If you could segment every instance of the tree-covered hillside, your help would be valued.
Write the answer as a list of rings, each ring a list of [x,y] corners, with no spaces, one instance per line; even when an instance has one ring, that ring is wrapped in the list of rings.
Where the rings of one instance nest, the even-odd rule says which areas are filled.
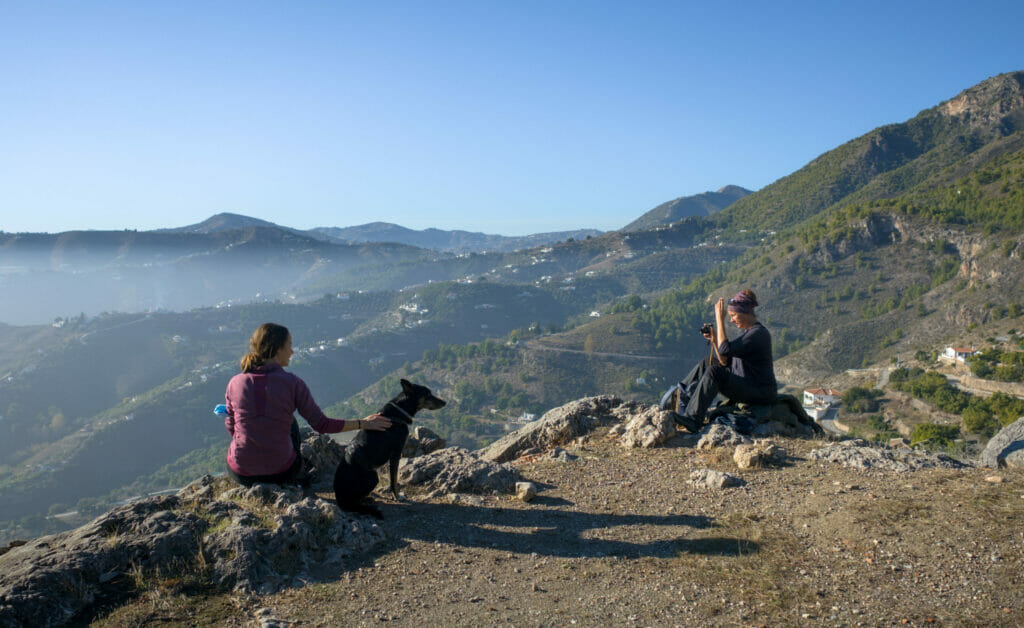
[[[966,90],[950,100],[924,111],[907,122],[883,126],[822,155],[801,169],[742,199],[713,217],[716,224],[726,228],[739,229],[784,230],[831,208],[853,202],[862,202],[899,196],[921,184],[936,180],[936,175],[978,153],[992,159],[999,150],[1013,151],[1014,146],[1000,141],[1024,129],[1024,72],[1015,72],[994,77]]]

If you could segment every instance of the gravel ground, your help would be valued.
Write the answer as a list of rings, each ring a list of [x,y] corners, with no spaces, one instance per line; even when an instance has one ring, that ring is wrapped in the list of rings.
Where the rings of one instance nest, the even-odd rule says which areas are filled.
[[[728,448],[700,453],[677,439],[652,450],[625,450],[598,434],[569,450],[580,458],[569,462],[543,460],[517,465],[541,490],[530,504],[504,497],[458,495],[436,500],[414,493],[404,503],[380,499],[389,541],[361,560],[312,576],[310,584],[261,598],[230,595],[187,596],[154,590],[96,622],[100,625],[144,624],[303,626],[474,626],[504,624],[517,626],[828,625],[1024,625],[1024,479],[1020,472],[936,469],[906,473],[864,472],[806,459],[808,451],[824,443],[779,439],[789,456],[783,467],[738,471]],[[685,481],[693,470],[708,467],[742,477],[744,486],[719,490],[696,488]]]

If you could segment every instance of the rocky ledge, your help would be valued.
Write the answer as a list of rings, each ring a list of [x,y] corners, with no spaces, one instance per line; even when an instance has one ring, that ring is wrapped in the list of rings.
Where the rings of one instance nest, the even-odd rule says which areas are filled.
[[[78,529],[0,550],[0,626],[47,626],[71,622],[85,609],[134,591],[145,578],[202,573],[204,581],[217,589],[266,594],[315,580],[310,568],[341,563],[369,552],[389,537],[376,520],[339,510],[332,499],[333,471],[345,450],[331,438],[313,435],[303,443],[302,454],[310,471],[310,488],[270,486],[241,487],[228,478],[203,477],[174,495],[148,498],[117,508]],[[734,416],[711,423],[699,435],[678,434],[671,414],[652,406],[605,396],[582,399],[551,410],[539,420],[477,452],[447,447],[433,434],[419,427],[400,471],[400,480],[417,500],[475,504],[476,495],[529,501],[552,485],[523,478],[522,468],[538,469],[537,465],[523,463],[549,459],[551,464],[583,465],[581,459],[561,448],[579,449],[596,434],[628,450],[667,446],[693,450],[720,462],[732,458],[736,470],[782,468],[794,463],[787,453],[795,422],[767,416],[748,433],[738,432]],[[865,472],[906,473],[939,467],[962,470],[972,464],[945,456],[854,441],[829,443],[814,435],[824,445],[809,452],[808,458]],[[694,469],[688,483],[714,492],[746,485],[741,478],[720,470]],[[992,457],[999,464],[1014,464],[1023,439],[1011,430],[1003,434]]]

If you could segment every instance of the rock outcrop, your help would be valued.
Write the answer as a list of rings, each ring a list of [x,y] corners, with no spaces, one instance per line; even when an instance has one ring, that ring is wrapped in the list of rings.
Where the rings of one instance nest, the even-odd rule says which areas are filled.
[[[698,450],[705,451],[711,450],[717,447],[730,446],[737,446],[743,444],[751,443],[752,439],[740,434],[733,428],[724,424],[714,423],[702,429],[700,438],[696,446]]]
[[[547,450],[560,445],[564,445],[601,427],[621,422],[645,405],[626,401],[614,396],[598,396],[581,399],[550,410],[539,419],[500,439],[480,452],[480,459],[499,463],[513,461],[524,451],[532,449]]]
[[[459,447],[450,447],[432,453],[407,460],[399,470],[399,481],[405,484],[422,487],[430,491],[430,496],[436,496],[453,493],[510,494],[514,492],[516,483],[522,479],[518,471],[508,465],[483,459],[474,453]]]
[[[1003,428],[991,438],[982,453],[980,459],[980,465],[993,468],[1006,467],[1020,469],[1024,469],[1024,418],[1021,418]]]
[[[339,463],[343,459],[345,447],[326,435],[320,435],[308,429],[301,447],[301,454],[303,458],[305,472],[310,479],[312,489],[321,492],[333,492],[333,477]]]
[[[844,466],[864,470],[882,470],[902,472],[941,467],[948,468],[966,468],[972,466],[944,454],[935,454],[901,448],[892,448],[884,445],[872,446],[860,439],[848,440],[810,451],[809,456],[814,459],[835,463]]]
[[[649,448],[662,444],[676,435],[677,431],[672,412],[666,411],[654,406],[649,406],[636,413],[625,423],[622,434],[619,439],[621,446],[629,448]]]
[[[367,552],[386,539],[384,529],[373,520],[339,510],[331,499],[316,495],[332,492],[334,471],[345,449],[327,436],[310,435],[301,446],[312,490],[266,484],[245,488],[228,478],[204,477],[175,494],[140,500],[113,510],[76,530],[6,547],[0,554],[0,626],[56,625],[74,621],[80,613],[115,592],[134,590],[133,581],[147,577],[192,577],[216,587],[263,594],[313,579],[314,567],[328,566]],[[398,474],[401,483],[422,488],[431,497],[447,497],[450,502],[481,499],[479,495],[516,495],[525,502],[534,499],[539,489],[508,462],[525,459],[523,453],[545,460],[571,461],[578,459],[560,445],[580,445],[598,427],[611,426],[610,435],[625,447],[655,447],[676,436],[672,415],[654,406],[605,396],[580,399],[550,411],[540,419],[477,453],[454,447],[435,449],[443,441],[420,427]],[[734,460],[740,469],[778,465],[786,460],[786,452],[770,441],[753,441],[733,428],[740,423],[756,433],[771,433],[777,423],[784,435],[794,430],[808,436],[801,418],[779,418],[774,411],[750,418],[723,417],[700,434],[672,441],[680,446],[708,450],[717,447],[735,447]],[[970,465],[947,456],[850,440],[810,451],[809,458],[867,470],[909,471],[935,467],[962,468]],[[985,458],[990,466],[1018,464],[1024,441],[1023,418],[993,438]],[[717,470],[697,469],[687,480],[693,486],[714,490],[743,485],[743,479]]]
[[[267,594],[304,577],[310,566],[338,563],[342,558],[367,551],[385,538],[383,531],[372,521],[339,510],[332,501],[303,496],[301,489],[266,485],[244,488],[227,478],[216,479],[206,476],[173,495],[146,498],[113,510],[75,530],[34,540],[0,555],[0,625],[50,626],[64,624],[112,590],[125,589],[125,583],[139,576],[194,576],[213,582],[216,586]]]

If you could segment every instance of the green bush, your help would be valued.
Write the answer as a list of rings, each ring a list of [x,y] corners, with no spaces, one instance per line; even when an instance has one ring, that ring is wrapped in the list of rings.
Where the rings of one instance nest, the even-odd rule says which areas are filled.
[[[997,430],[999,426],[998,422],[992,412],[980,405],[970,405],[964,411],[962,415],[965,429],[970,432],[982,435],[986,437],[991,437]]]
[[[915,426],[911,435],[911,444],[920,444],[932,447],[945,448],[951,447],[955,439],[959,438],[960,432],[959,427],[927,423],[923,423]]]
[[[852,387],[843,394],[842,399],[843,404],[849,411],[858,413],[873,412],[877,411],[879,407],[879,398],[882,394],[882,391],[864,387]]]
[[[904,368],[895,370],[890,377],[890,383],[895,388],[927,401],[948,412],[962,416],[965,430],[985,436],[991,436],[1001,426],[1008,425],[1024,415],[1024,401],[1003,393],[994,393],[988,398],[975,397],[951,387],[942,375],[932,372],[925,372],[918,368],[908,370]]]
[[[875,440],[883,441],[899,437],[899,433],[891,428],[881,415],[872,415],[867,418],[867,424],[870,429],[874,430],[875,434]]]

